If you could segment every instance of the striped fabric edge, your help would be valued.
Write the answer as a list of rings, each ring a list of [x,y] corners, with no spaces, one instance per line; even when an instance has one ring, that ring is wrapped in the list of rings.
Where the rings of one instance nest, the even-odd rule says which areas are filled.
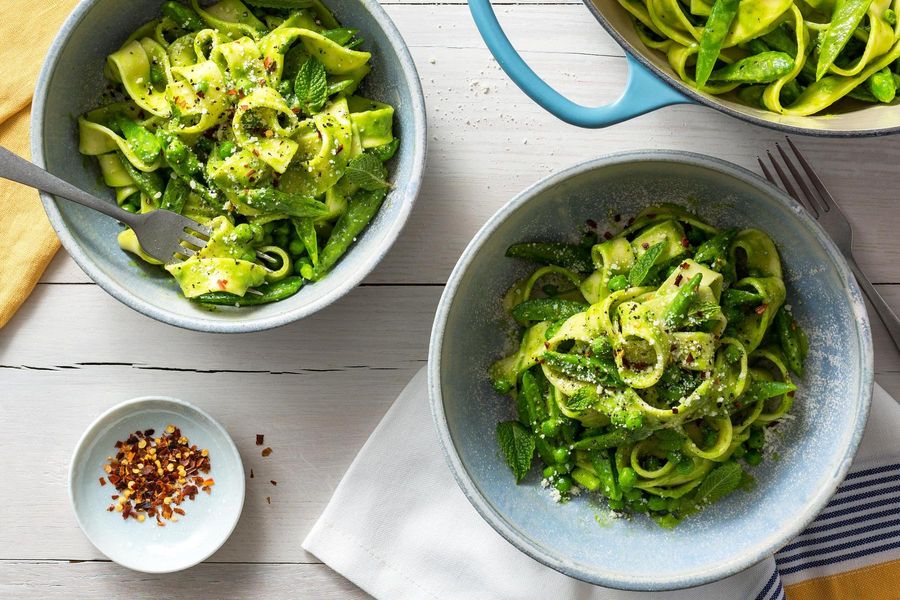
[[[888,581],[900,581],[900,462],[895,458],[890,463],[851,471],[825,508],[811,525],[775,555],[777,572],[760,589],[754,600],[777,600],[784,589],[788,600],[803,600],[816,597],[793,589],[814,590],[824,599],[839,598],[821,591],[832,589],[857,589],[860,585],[855,574],[883,565],[896,565],[896,571]],[[856,595],[860,600],[888,598],[875,586],[872,596]],[[843,588],[844,584],[836,580],[845,574],[855,587]],[[819,580],[832,587],[821,588],[810,582]],[[900,599],[900,593],[896,593],[892,600]]]
[[[756,595],[748,597],[754,600],[786,600],[785,594],[785,590],[782,583],[780,574],[776,567],[773,567],[771,575],[763,584]]]

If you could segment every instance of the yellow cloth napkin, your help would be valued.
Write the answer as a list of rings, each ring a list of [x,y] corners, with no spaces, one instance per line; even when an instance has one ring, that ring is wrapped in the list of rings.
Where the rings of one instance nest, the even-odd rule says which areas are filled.
[[[0,145],[26,158],[30,157],[29,146],[30,107],[37,76],[48,48],[60,26],[76,4],[78,0],[45,0],[41,3],[30,0],[6,0],[0,26],[0,104]],[[46,217],[36,190],[0,179],[0,327],[6,324],[30,293],[58,248],[59,243]]]

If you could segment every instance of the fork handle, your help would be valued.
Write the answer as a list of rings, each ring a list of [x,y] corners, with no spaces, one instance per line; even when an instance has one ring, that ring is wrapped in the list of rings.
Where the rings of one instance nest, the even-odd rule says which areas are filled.
[[[14,181],[72,201],[105,214],[129,225],[133,219],[134,215],[115,205],[100,199],[51,174],[45,170],[0,146],[0,177]]]
[[[886,328],[896,348],[900,351],[900,320],[892,309],[885,301],[878,291],[871,283],[853,258],[848,256],[848,263],[864,293],[865,293],[882,322]]]

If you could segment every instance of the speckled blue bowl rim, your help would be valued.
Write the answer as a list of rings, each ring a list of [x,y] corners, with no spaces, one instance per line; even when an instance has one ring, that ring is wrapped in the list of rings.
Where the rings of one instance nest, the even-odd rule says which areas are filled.
[[[235,455],[240,472],[241,496],[238,503],[241,507],[232,523],[227,524],[227,530],[220,543],[205,554],[195,556],[191,563],[174,570],[159,570],[143,569],[135,565],[127,565],[127,568],[155,574],[163,574],[188,569],[204,561],[218,551],[230,537],[239,522],[246,496],[246,481],[243,475],[243,463],[240,452],[226,429],[206,411],[189,402],[165,395],[146,395],[121,402],[106,410],[95,418],[80,437],[70,460],[67,480],[69,501],[79,527],[88,539],[97,549],[111,560],[118,563],[115,557],[105,554],[90,535],[87,529],[80,519],[79,512],[75,510],[74,479],[76,464],[82,460],[84,451],[93,437],[97,435],[99,426],[111,415],[124,409],[139,410],[146,402],[161,402],[173,405],[177,409],[195,412],[209,422],[227,443],[228,448]]]
[[[129,307],[159,321],[195,331],[218,333],[239,333],[259,331],[278,327],[310,315],[324,308],[350,292],[377,266],[393,245],[406,223],[420,189],[424,171],[427,143],[427,122],[424,96],[417,70],[408,48],[396,26],[376,0],[358,0],[384,32],[397,54],[411,92],[415,139],[408,143],[413,146],[412,177],[404,183],[404,195],[396,200],[402,203],[397,216],[388,226],[384,244],[375,252],[359,258],[360,267],[329,294],[309,303],[270,317],[228,321],[214,321],[198,317],[177,316],[145,301],[108,276],[85,254],[69,231],[53,197],[42,191],[40,195],[45,211],[64,248],[86,274],[104,290]],[[43,118],[47,87],[54,73],[61,50],[71,34],[97,0],[82,0],[64,22],[48,51],[37,81],[32,108],[30,145],[32,162],[45,168]]]
[[[437,308],[429,347],[428,376],[429,399],[434,422],[445,458],[460,488],[476,510],[499,534],[521,551],[547,566],[569,576],[594,584],[617,589],[643,591],[664,591],[693,587],[716,581],[739,572],[767,558],[799,534],[825,506],[847,473],[860,442],[868,417],[874,381],[874,364],[871,331],[861,292],[842,254],[820,225],[801,208],[797,202],[751,171],[723,160],[695,153],[670,150],[647,150],[609,154],[575,165],[539,181],[516,196],[496,212],[475,235],[462,254],[451,274]],[[507,521],[482,495],[459,458],[446,418],[441,387],[441,355],[443,335],[451,306],[462,278],[481,247],[508,216],[537,196],[571,178],[586,172],[634,162],[671,162],[711,169],[738,179],[791,208],[800,225],[808,229],[826,251],[846,284],[844,291],[856,320],[861,354],[862,370],[857,398],[860,407],[849,444],[834,462],[837,466],[831,485],[825,487],[809,502],[800,518],[784,524],[779,530],[770,532],[754,551],[737,556],[699,575],[672,578],[664,580],[654,579],[651,572],[640,578],[630,578],[611,572],[584,568],[534,543],[518,531],[514,523]]]

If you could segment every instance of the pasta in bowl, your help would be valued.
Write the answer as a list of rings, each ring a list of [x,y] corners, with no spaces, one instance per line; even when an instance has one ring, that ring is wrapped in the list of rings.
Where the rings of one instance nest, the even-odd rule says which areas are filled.
[[[276,326],[318,310],[352,288],[375,266],[402,228],[419,187],[424,160],[424,108],[418,79],[407,49],[389,19],[375,3],[283,1],[277,3],[234,0],[142,3],[139,10],[122,13],[112,1],[84,1],[68,20],[48,56],[36,93],[33,152],[36,162],[99,196],[109,196],[126,210],[144,212],[165,208],[206,224],[213,232],[210,242],[197,253],[163,266],[142,252],[134,233],[43,196],[50,220],[70,254],[102,286],[129,305],[156,318],[184,327],[213,331],[247,331]],[[98,166],[66,160],[74,147]],[[58,115],[78,113],[76,136],[71,135],[71,122]],[[173,288],[192,302],[172,298]],[[90,171],[99,168],[100,181]]]
[[[645,152],[609,156],[578,165],[535,184],[494,214],[465,251],[450,277],[436,315],[429,355],[429,392],[437,430],[451,470],[465,495],[485,520],[517,548],[554,569],[597,585],[634,590],[663,590],[696,586],[733,574],[762,560],[795,536],[825,505],[848,468],[865,425],[873,378],[871,335],[860,295],[837,248],[799,206],[755,175],[722,161],[683,152]],[[585,228],[598,237],[581,239]]]

